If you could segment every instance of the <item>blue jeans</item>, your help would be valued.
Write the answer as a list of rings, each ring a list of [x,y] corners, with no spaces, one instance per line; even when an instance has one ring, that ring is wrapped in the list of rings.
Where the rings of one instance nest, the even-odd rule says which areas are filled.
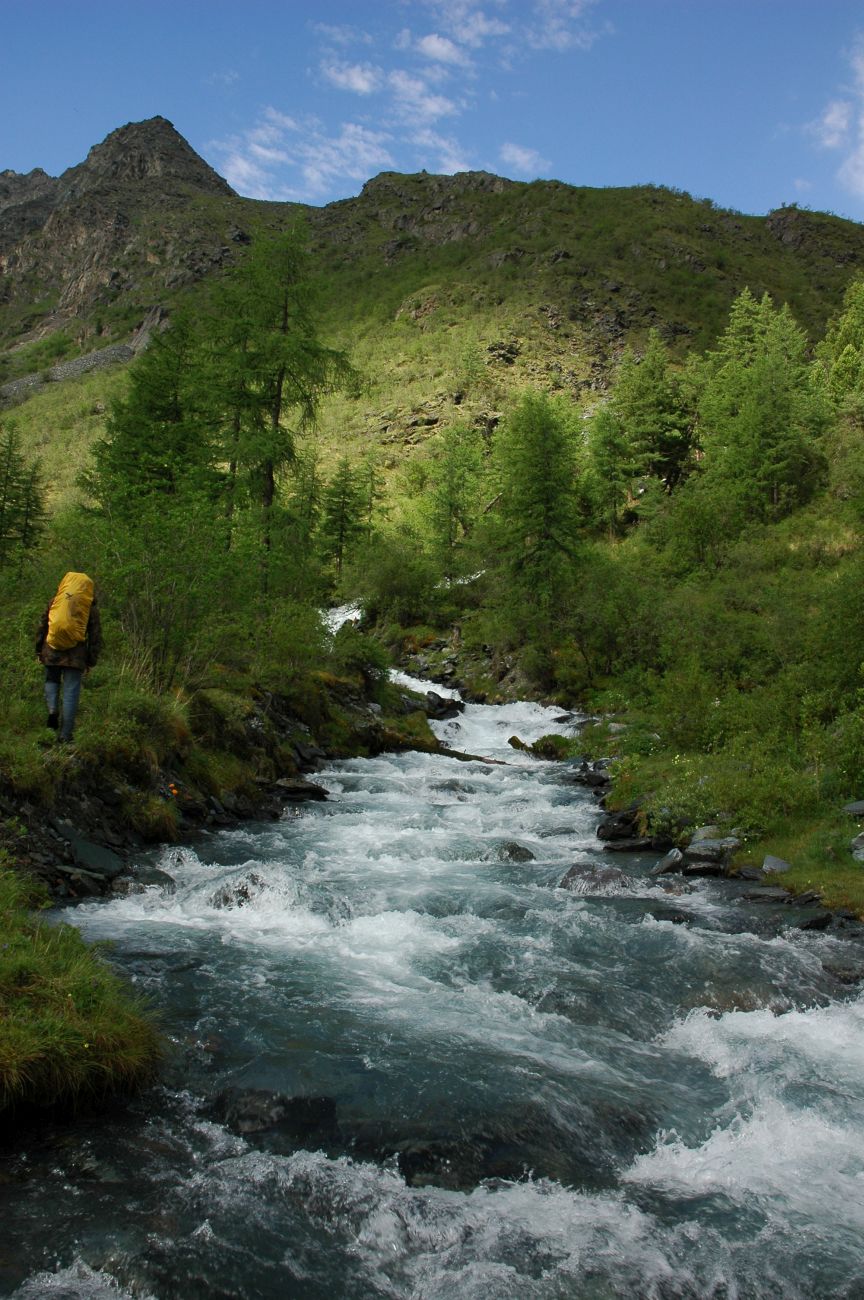
[[[61,685],[62,678],[62,718],[59,733],[60,740],[71,741],[78,706],[83,676],[83,669],[64,667],[46,667],[45,686],[45,698],[49,714],[57,714],[59,710]]]

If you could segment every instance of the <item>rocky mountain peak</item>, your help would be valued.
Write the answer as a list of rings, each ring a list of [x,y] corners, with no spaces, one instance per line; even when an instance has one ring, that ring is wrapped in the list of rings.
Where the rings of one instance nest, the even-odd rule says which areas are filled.
[[[56,179],[51,177],[40,168],[36,168],[23,175],[9,169],[0,171],[0,211],[11,206],[35,201],[53,193],[57,185]]]
[[[91,148],[85,161],[65,172],[61,178],[62,199],[66,200],[80,197],[92,191],[118,187],[139,187],[143,181],[151,191],[156,188],[173,192],[192,189],[221,196],[231,196],[235,191],[192,148],[171,122],[160,115],[141,122],[127,124],[110,133],[101,143]]]

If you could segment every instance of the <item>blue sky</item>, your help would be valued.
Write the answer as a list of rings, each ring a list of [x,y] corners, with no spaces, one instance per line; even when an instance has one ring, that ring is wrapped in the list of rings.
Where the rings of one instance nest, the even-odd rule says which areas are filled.
[[[864,220],[864,4],[859,0],[367,0],[8,0],[0,0],[0,167],[25,172],[38,165],[56,176],[119,125],[161,113],[243,195],[321,203],[353,195],[377,171],[486,169],[516,179],[555,178],[577,185],[665,184],[755,214],[791,201]]]

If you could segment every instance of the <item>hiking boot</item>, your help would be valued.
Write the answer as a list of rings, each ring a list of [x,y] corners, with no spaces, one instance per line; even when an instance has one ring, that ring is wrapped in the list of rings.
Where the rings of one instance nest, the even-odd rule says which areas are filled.
[[[58,730],[59,722],[59,717],[58,713],[54,712],[47,715],[46,724],[47,727],[53,730]]]

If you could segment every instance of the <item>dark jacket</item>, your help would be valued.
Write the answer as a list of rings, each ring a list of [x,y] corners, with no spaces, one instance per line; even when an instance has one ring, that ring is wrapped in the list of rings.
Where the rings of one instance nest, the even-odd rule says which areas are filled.
[[[102,648],[101,621],[95,596],[90,609],[85,640],[68,649],[54,649],[47,644],[48,627],[50,606],[45,610],[40,624],[35,648],[37,657],[46,667],[54,667],[83,669],[95,666]]]

